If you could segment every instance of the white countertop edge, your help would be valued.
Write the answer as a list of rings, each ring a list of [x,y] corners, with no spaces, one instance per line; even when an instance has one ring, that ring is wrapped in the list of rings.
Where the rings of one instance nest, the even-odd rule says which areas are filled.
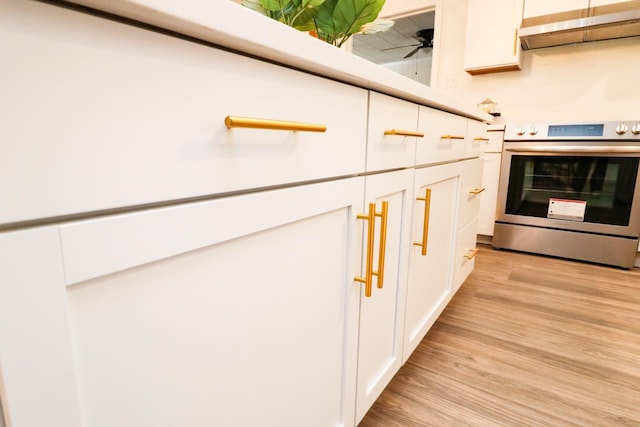
[[[420,83],[345,51],[336,48],[324,42],[261,15],[229,0],[69,0],[70,2],[172,31],[289,66],[379,92],[490,123],[493,117],[481,111],[473,104],[448,96]]]

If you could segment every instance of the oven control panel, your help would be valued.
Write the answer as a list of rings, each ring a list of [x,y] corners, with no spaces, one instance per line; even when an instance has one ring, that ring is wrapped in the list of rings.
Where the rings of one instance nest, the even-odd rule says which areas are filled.
[[[631,120],[629,121],[617,121],[578,123],[541,123],[507,124],[505,128],[505,141],[529,141],[562,140],[585,141],[589,140],[600,141],[604,140],[619,141],[636,141],[640,142],[640,120]]]

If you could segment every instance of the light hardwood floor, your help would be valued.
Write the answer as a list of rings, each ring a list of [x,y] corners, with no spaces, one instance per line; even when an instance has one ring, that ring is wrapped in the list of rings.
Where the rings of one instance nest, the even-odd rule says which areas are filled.
[[[411,357],[398,373],[360,424],[359,427],[435,426],[640,426],[640,269],[627,270],[506,251],[497,251],[483,245],[476,258],[476,267]]]

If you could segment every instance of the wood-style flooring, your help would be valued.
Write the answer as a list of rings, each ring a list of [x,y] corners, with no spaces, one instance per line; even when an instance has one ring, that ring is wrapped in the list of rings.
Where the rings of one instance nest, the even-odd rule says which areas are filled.
[[[495,250],[483,245],[477,256],[474,270],[408,361],[400,370],[362,421],[359,427],[436,426],[640,426],[640,269],[626,270],[534,255]]]

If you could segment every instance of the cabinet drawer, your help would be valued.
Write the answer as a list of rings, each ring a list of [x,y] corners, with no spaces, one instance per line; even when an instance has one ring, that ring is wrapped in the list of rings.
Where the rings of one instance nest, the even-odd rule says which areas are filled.
[[[464,157],[465,153],[465,146],[467,119],[449,113],[421,106],[419,107],[419,132],[423,132],[426,136],[417,143],[416,156],[416,164],[422,165],[457,159]]]
[[[453,293],[455,293],[470,274],[474,267],[476,251],[477,229],[477,217],[459,231],[458,234],[453,264],[454,272],[453,289]]]
[[[206,46],[49,5],[29,2],[14,9],[28,9],[30,22],[26,24],[18,11],[10,10],[0,16],[0,45],[7,63],[0,72],[0,111],[4,119],[0,132],[3,154],[0,159],[0,224],[179,199],[356,173],[365,170],[367,91],[333,81]],[[325,133],[226,128],[226,115],[325,124]],[[33,34],[20,27],[28,24]]]
[[[414,166],[416,141],[423,139],[410,135],[417,132],[418,118],[418,106],[407,101],[370,91],[367,155],[367,171],[382,170],[401,167]]]
[[[487,126],[485,123],[474,120],[468,119],[467,136],[465,148],[465,157],[475,157],[483,155],[486,147],[489,141],[487,134]]]
[[[478,215],[480,207],[480,201],[484,193],[484,189],[482,180],[483,162],[483,158],[478,158],[474,159],[463,161],[463,169],[460,192],[458,229],[466,225],[471,220]]]
[[[487,131],[487,137],[488,141],[485,146],[485,153],[500,153],[502,152],[504,136],[504,131]]]

